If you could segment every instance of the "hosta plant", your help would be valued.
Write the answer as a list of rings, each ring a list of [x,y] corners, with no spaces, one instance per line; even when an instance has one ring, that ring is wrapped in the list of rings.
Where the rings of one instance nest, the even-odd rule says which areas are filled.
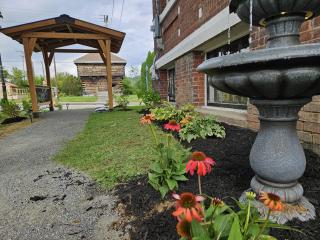
[[[195,106],[191,104],[187,104],[183,106],[180,108],[176,108],[175,106],[168,102],[163,102],[163,104],[159,107],[152,109],[151,108],[151,112],[154,116],[156,120],[161,121],[165,121],[174,120],[178,122],[179,122],[187,117],[193,117],[198,115],[199,114],[195,112]]]
[[[179,137],[183,140],[190,142],[195,139],[199,138],[203,138],[204,139],[209,136],[215,136],[219,138],[224,138],[225,136],[225,128],[217,122],[215,118],[207,116],[203,117],[199,116],[197,116],[187,123],[183,125],[182,129],[179,132]]]

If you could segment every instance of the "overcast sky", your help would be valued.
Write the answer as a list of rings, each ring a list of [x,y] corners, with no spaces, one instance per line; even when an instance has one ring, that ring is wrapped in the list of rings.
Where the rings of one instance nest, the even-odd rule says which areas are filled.
[[[114,9],[112,18],[113,0],[0,0],[0,10],[4,18],[0,20],[1,27],[7,27],[29,22],[55,17],[64,14],[97,24],[103,25],[103,15],[109,15],[110,22],[108,27],[125,32],[127,34],[121,50],[118,55],[126,59],[128,63],[127,70],[131,65],[138,66],[145,60],[148,51],[153,49],[152,31],[150,33],[150,26],[152,22],[152,1],[146,0],[124,0],[123,14],[121,19],[122,0],[114,0]],[[22,69],[22,55],[23,47],[15,41],[0,33],[0,52],[2,56],[3,65],[10,71],[14,65]],[[76,68],[72,61],[83,54],[61,54],[56,54],[57,72],[63,72],[65,71],[77,75]],[[36,74],[42,74],[42,55],[38,53],[33,55],[34,66]]]

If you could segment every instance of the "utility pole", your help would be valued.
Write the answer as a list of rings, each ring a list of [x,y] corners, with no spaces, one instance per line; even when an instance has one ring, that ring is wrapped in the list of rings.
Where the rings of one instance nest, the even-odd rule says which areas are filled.
[[[1,52],[0,54],[0,76],[2,84],[3,99],[6,101],[8,101],[8,99],[6,85],[4,77],[3,64],[2,66]],[[0,18],[3,18],[1,11],[0,12]]]
[[[22,62],[23,76],[23,80],[26,81],[26,77],[25,66],[25,59],[24,52],[22,51],[17,51],[15,52],[21,53]]]
[[[57,80],[58,82],[57,78],[57,74],[56,67],[55,55],[53,58],[54,65],[55,79],[56,91],[57,95],[57,99],[59,102],[59,95],[58,84]]]
[[[1,53],[0,56],[0,74],[2,85],[3,98],[6,102],[8,99],[6,85],[4,77],[3,65],[2,64]]]

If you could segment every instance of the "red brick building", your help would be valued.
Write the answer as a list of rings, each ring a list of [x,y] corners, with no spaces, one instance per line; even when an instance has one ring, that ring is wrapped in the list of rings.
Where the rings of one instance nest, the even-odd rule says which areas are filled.
[[[252,40],[251,46],[249,46],[249,26],[241,21],[235,14],[229,15],[228,0],[153,0],[153,9],[154,19],[152,29],[154,33],[156,58],[155,66],[158,78],[153,81],[153,86],[160,94],[162,99],[170,101],[180,105],[187,103],[192,103],[198,106],[199,111],[216,115],[220,120],[244,127],[259,129],[258,113],[256,109],[248,103],[248,99],[220,92],[207,84],[208,76],[196,71],[198,65],[207,59],[230,53],[257,49],[265,47],[267,37],[265,29],[255,28],[251,34]],[[300,120],[297,127],[301,139],[306,142],[320,144],[320,96],[316,96],[311,104],[306,105],[300,113]],[[320,17],[312,20],[305,22],[301,30],[301,41],[305,43],[320,42]]]

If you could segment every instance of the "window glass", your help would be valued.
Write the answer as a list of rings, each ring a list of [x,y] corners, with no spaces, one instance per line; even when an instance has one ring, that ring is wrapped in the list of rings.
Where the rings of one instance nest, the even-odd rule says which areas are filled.
[[[221,106],[225,107],[245,109],[247,105],[247,98],[222,92],[209,85],[210,76],[207,76],[207,105],[216,106]],[[229,53],[231,54],[239,52],[243,49],[249,48],[249,35],[246,36],[241,38],[231,43],[214,50],[207,53],[207,59],[209,59],[225,55]]]

